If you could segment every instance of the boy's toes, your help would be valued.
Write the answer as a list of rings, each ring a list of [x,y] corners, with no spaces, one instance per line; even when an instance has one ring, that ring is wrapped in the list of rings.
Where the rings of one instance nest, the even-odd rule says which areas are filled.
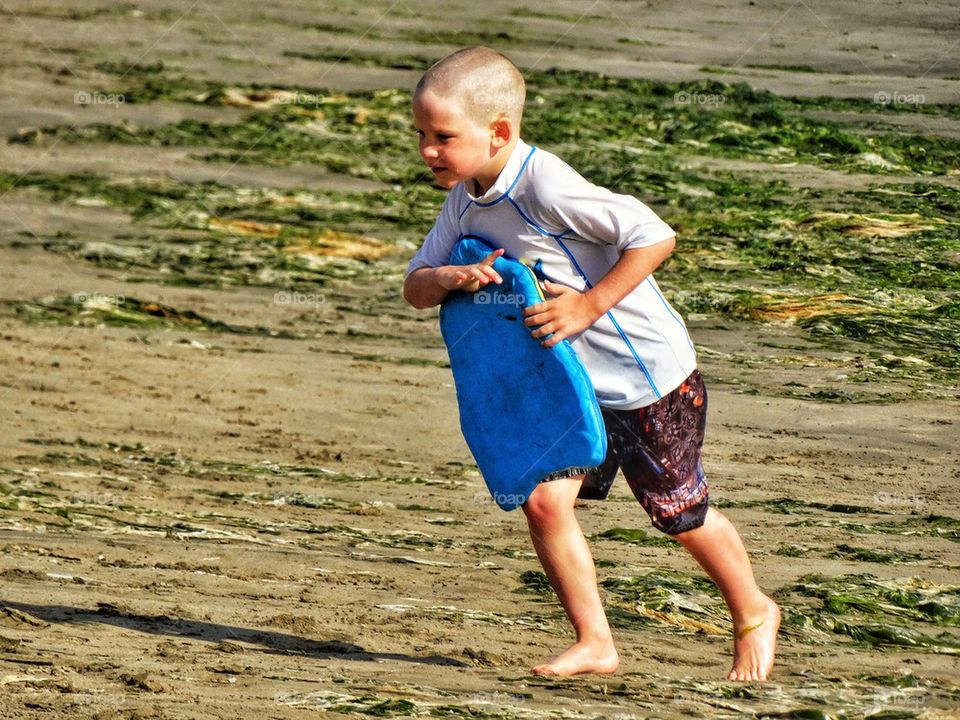
[[[559,674],[548,664],[542,664],[534,667],[530,670],[533,674],[549,676]]]
[[[549,661],[532,668],[532,673],[538,675],[567,676],[587,673],[606,674],[613,674],[619,666],[619,658],[611,638],[607,638],[605,642],[594,645],[587,643],[577,642]]]
[[[780,625],[780,610],[772,599],[766,598],[768,609],[766,616],[755,623],[746,627],[737,629],[735,633],[733,666],[728,676],[728,680],[741,682],[766,681],[774,663],[777,633]]]

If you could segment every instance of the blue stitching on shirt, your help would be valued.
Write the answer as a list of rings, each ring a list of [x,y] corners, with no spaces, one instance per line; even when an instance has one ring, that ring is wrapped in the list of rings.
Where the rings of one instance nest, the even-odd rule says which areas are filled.
[[[525,221],[543,235],[554,238],[566,254],[589,288],[593,286],[580,266],[575,257],[562,241],[562,237],[571,232],[572,228],[559,235],[549,233],[527,216],[513,198],[507,197],[510,203]],[[606,314],[629,349],[636,362],[642,371],[656,397],[660,399],[662,395],[654,382],[652,377],[636,350],[613,315],[612,311],[608,310]]]
[[[547,231],[527,216],[513,198],[507,196],[507,199],[525,221],[543,235],[554,238],[559,240],[560,236],[555,235]]]
[[[657,287],[655,283],[652,282],[649,275],[646,280],[655,291],[658,296],[661,300],[671,317],[673,317],[683,330],[688,343],[690,345],[691,349],[695,351],[695,348],[689,335],[689,333],[678,314],[674,311]]]
[[[662,396],[652,378],[652,377],[633,345],[630,341],[613,315],[612,310],[608,310],[606,314],[613,324],[617,331],[628,347],[635,360],[644,374],[651,388],[659,400]],[[558,243],[567,255],[583,278],[588,287],[593,287],[571,252],[562,241],[561,237],[554,236]]]
[[[504,194],[494,200],[487,203],[482,203],[474,200],[470,201],[480,207],[488,207],[496,204],[507,198],[518,182],[529,161],[537,149],[536,146],[533,146],[523,162],[516,176]]]

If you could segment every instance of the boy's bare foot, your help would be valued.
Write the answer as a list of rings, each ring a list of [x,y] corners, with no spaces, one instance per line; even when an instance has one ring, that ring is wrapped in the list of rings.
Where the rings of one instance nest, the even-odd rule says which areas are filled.
[[[536,666],[532,670],[533,674],[545,675],[566,676],[589,673],[604,674],[612,674],[617,670],[619,663],[619,657],[611,638],[604,642],[597,643],[577,642],[546,663]]]
[[[768,607],[767,614],[748,625],[735,629],[733,666],[728,676],[728,680],[741,681],[762,681],[766,680],[774,664],[777,634],[781,617],[779,607],[771,598],[764,596]]]

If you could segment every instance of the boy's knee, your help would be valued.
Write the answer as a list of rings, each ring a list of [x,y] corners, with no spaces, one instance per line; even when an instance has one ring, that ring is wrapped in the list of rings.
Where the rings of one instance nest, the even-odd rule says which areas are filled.
[[[567,497],[568,493],[558,492],[561,488],[550,483],[543,483],[534,490],[521,507],[529,521],[538,524],[547,524],[560,519],[573,510],[573,500]]]
[[[668,535],[673,536],[699,528],[704,524],[709,506],[708,499],[704,498],[701,502],[686,509],[670,517],[651,517],[652,523],[655,528]]]
[[[548,495],[539,495],[535,493],[528,497],[521,507],[528,520],[539,524],[549,520],[557,514],[557,503]]]

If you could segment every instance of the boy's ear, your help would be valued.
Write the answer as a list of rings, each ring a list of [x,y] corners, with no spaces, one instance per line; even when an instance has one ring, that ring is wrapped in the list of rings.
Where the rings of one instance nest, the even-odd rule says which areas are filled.
[[[514,126],[510,119],[504,114],[500,114],[497,118],[493,120],[490,126],[491,134],[491,144],[498,149],[507,145],[514,138]]]

